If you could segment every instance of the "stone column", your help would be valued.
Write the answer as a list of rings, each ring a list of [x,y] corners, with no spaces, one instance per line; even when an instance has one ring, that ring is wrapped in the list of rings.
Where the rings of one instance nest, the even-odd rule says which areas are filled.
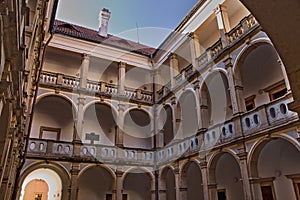
[[[174,171],[175,177],[175,184],[176,200],[185,200],[187,199],[182,199],[181,194],[181,190],[180,192],[181,186],[181,177],[179,169],[175,169]]]
[[[200,87],[200,82],[201,81],[197,80],[194,82],[193,83],[194,90],[198,98],[198,99],[199,101],[200,100],[201,96]],[[201,119],[202,117],[200,113],[197,113],[198,117],[199,115],[198,126],[198,130],[202,128],[203,128],[202,119]],[[198,101],[198,102],[200,106],[200,102]]]
[[[209,195],[209,199],[212,200],[216,200],[218,199],[217,192],[217,184],[215,183],[209,183],[208,185]]]
[[[178,59],[176,54],[172,54],[170,57],[170,74],[171,84],[171,88],[174,88],[176,83],[175,82],[175,78],[179,73],[179,68]]]
[[[85,104],[85,98],[83,94],[79,94],[78,100],[78,104],[77,119],[75,121],[75,130],[73,136],[73,141],[76,142],[80,142],[83,135],[83,131],[84,115],[83,108]]]
[[[115,187],[116,191],[116,195],[115,200],[122,200],[123,186],[123,181],[122,179],[124,172],[118,169],[117,169],[115,173],[116,173],[116,185]]]
[[[125,94],[125,79],[126,67],[126,63],[122,62],[119,63],[119,68],[118,83],[118,94],[122,96],[126,95]]]
[[[82,57],[82,61],[80,69],[80,88],[86,88],[87,86],[87,81],[89,68],[90,60],[90,56],[86,54],[83,54]]]
[[[197,68],[198,66],[196,60],[201,54],[200,50],[200,46],[199,37],[196,33],[192,32],[193,33],[190,33],[191,40],[190,40],[191,56],[193,68]]]
[[[225,6],[220,4],[214,11],[216,16],[218,26],[220,33],[221,38],[222,46],[225,47],[228,45],[228,41],[227,38],[226,33],[230,31],[230,27],[229,20],[226,7]]]
[[[71,176],[69,190],[69,200],[77,200],[78,198],[78,175],[80,171],[80,164],[78,163],[72,163],[71,170],[70,169]]]
[[[153,89],[155,97],[155,101],[158,101],[159,97],[158,96],[159,87],[160,89],[162,84],[161,81],[160,76],[161,72],[160,69],[156,69],[152,74],[153,75],[153,79],[154,87]]]
[[[119,103],[118,108],[118,126],[116,134],[116,136],[115,140],[116,146],[121,147],[123,147],[123,142],[124,126],[124,118],[125,104],[121,103]]]
[[[209,200],[209,196],[208,181],[208,174],[207,163],[205,159],[202,159],[200,163],[200,166],[202,178],[203,192],[204,196],[204,200]]]
[[[223,62],[225,63],[225,67],[227,71],[228,84],[230,92],[231,102],[232,103],[233,115],[245,112],[245,102],[243,96],[243,88],[241,84],[241,80],[235,78],[238,78],[236,77],[235,76],[234,78],[232,61],[230,57],[229,57]]]
[[[162,182],[160,178],[159,185],[159,200],[165,200],[167,199],[166,188],[166,180],[163,181]]]
[[[247,153],[245,148],[244,145],[238,149],[239,153],[238,153],[240,169],[241,169],[241,175],[243,183],[244,199],[246,200],[250,200],[252,199],[251,195],[251,191],[249,177],[248,169],[247,164]]]

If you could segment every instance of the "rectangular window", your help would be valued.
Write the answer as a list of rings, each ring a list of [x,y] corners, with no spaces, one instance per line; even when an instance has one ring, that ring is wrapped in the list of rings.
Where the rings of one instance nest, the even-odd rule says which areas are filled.
[[[264,89],[263,90],[263,91],[268,93],[269,95],[270,101],[277,99],[285,95],[286,93],[287,95],[287,91],[284,80],[280,81]]]
[[[219,200],[226,200],[226,190],[224,189],[220,189],[217,191],[218,199]]]
[[[275,194],[273,189],[273,185],[272,182],[263,182],[265,183],[261,183],[261,187],[262,197],[263,200],[275,200]]]
[[[106,194],[106,200],[112,200],[112,194]]]
[[[40,133],[39,138],[41,139],[56,140],[60,140],[60,136],[61,130],[60,128],[56,128],[50,127],[41,126],[40,129]]]
[[[247,111],[249,111],[255,108],[255,97],[257,96],[253,95],[248,97],[245,99],[246,112]]]
[[[122,200],[128,200],[128,194],[122,194]]]

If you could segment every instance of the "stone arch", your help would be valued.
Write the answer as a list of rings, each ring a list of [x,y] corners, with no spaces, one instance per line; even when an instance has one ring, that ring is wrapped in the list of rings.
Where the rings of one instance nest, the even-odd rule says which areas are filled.
[[[83,113],[87,110],[85,109],[89,109],[87,108],[91,106],[91,105],[99,103],[102,104],[109,106],[113,111],[113,112],[115,115],[117,119],[118,115],[118,111],[116,107],[111,103],[104,101],[98,100],[95,100],[91,101],[85,104],[83,109]]]
[[[177,134],[176,136],[184,138],[189,136],[196,135],[197,131],[199,127],[198,125],[199,121],[199,107],[197,95],[196,95],[194,90],[192,89],[186,89],[178,98],[176,110],[175,116],[176,114],[176,122]]]
[[[103,164],[99,164],[101,165],[90,165],[86,167],[81,170],[78,176],[78,188],[79,192],[78,195],[78,199],[96,199],[101,198],[105,199],[107,194],[113,196],[113,194],[116,188],[115,189],[116,181],[116,176],[113,170],[107,166]]]
[[[203,186],[203,182],[201,170],[198,160],[190,160],[183,165],[181,169],[181,183],[180,188],[182,188],[182,196],[183,196],[188,200],[198,199],[203,200],[204,198]]]
[[[219,195],[224,195],[228,199],[241,199],[241,200],[245,198],[243,188],[241,170],[238,157],[231,151],[227,150],[228,151],[217,152],[211,156],[208,165],[208,183],[214,186],[209,191],[210,198],[214,199]]]
[[[154,183],[154,176],[148,169],[141,167],[132,167],[125,171],[125,172],[122,177],[123,189],[123,194],[127,194],[129,197],[129,199],[142,200],[150,200],[154,194],[153,192],[155,188]],[[139,183],[144,183],[142,184]]]
[[[123,138],[124,146],[128,147],[139,148],[146,148],[148,149],[153,147],[153,135],[154,137],[153,128],[153,119],[148,111],[144,109],[136,108],[135,107],[129,109],[124,112],[124,116],[123,131],[124,131]]]
[[[62,186],[61,197],[62,200],[68,200],[69,192],[69,188],[71,177],[70,173],[69,173],[65,167],[58,163],[45,161],[41,161],[43,162],[33,162],[35,163],[29,165],[25,168],[22,171],[18,184],[19,184],[18,187],[21,188],[22,184],[23,186],[24,181],[28,175],[36,170],[41,169],[49,169],[55,172],[60,178],[62,182]],[[21,191],[22,190],[18,190],[18,193],[17,195],[20,199]]]
[[[268,137],[263,138],[255,143],[251,149],[248,157],[249,169],[250,176],[257,181],[252,185],[252,189],[255,196],[265,196],[265,189],[272,191],[273,198],[284,199],[282,198],[292,199],[296,199],[295,192],[297,186],[295,184],[293,188],[293,185],[291,179],[289,179],[289,175],[300,174],[300,168],[299,170],[300,160],[300,150],[299,145],[295,144],[293,140],[287,136],[279,135]]]
[[[74,103],[69,98],[64,95],[51,94],[47,93],[48,94],[40,95],[35,105],[35,111],[33,115],[33,121],[32,126],[31,137],[36,138],[50,139],[54,140],[71,141],[73,140],[74,131],[75,127],[75,119],[77,118],[77,114],[76,107],[74,107]]]
[[[114,145],[116,141],[115,140],[117,131],[118,117],[118,113],[112,105],[110,104],[99,101],[93,101],[88,104],[84,107],[83,118],[84,123],[83,124],[83,131],[80,139],[86,143],[91,143],[92,141],[91,140],[87,140],[87,138],[86,138],[88,134],[94,134],[99,136],[99,140],[97,141],[93,141],[93,142],[97,144],[110,145]]]
[[[57,93],[48,92],[46,93],[45,93],[38,95],[36,100],[36,104],[41,100],[44,98],[48,97],[49,96],[55,96],[60,97],[64,99],[69,102],[72,106],[74,114],[73,112],[74,117],[75,116],[77,116],[77,114],[78,108],[76,104],[71,98],[64,94],[60,93],[56,94]]]
[[[159,195],[161,200],[172,200],[176,199],[176,188],[175,190],[176,184],[174,168],[172,166],[168,165],[169,166],[166,166],[161,170],[159,178],[159,191],[160,191]]]
[[[200,86],[200,94],[201,98],[200,102],[202,126],[204,128],[208,128],[213,125],[224,122],[227,119],[232,116],[232,110],[231,99],[229,91],[229,86],[228,81],[227,72],[223,69],[218,68],[218,69],[213,70],[206,75]]]
[[[246,100],[245,101],[246,106],[244,110],[248,111],[269,101],[273,100],[282,96],[288,92],[289,88],[289,83],[285,75],[285,71],[281,63],[279,62],[280,58],[276,50],[270,40],[266,38],[261,38],[253,41],[248,45],[243,48],[239,53],[234,63],[233,74],[236,85],[240,86],[240,88],[243,88],[241,92],[241,98]],[[258,92],[257,88],[261,89]],[[260,73],[257,73],[258,69]]]

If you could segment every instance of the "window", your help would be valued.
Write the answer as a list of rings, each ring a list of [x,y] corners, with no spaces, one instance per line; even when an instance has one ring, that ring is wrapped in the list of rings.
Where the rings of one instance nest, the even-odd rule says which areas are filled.
[[[226,200],[226,190],[224,189],[219,189],[218,191],[217,189],[218,200]]]
[[[262,199],[265,200],[275,200],[275,195],[273,187],[273,183],[271,182],[262,182],[261,185]]]
[[[128,194],[122,194],[122,200],[128,200]]]
[[[42,194],[38,193],[35,194],[35,199],[33,200],[42,200]]]
[[[112,200],[112,194],[106,194],[106,200]]]
[[[61,130],[60,128],[56,128],[50,127],[41,126],[40,129],[40,133],[39,138],[42,139],[56,140],[60,140],[60,136]]]
[[[265,92],[269,93],[270,102],[271,101],[277,99],[283,96],[287,93],[287,91],[284,80],[281,81],[276,83],[264,89]]]
[[[257,96],[253,95],[248,97],[245,99],[246,112],[247,111],[249,111],[255,108],[255,97]]]

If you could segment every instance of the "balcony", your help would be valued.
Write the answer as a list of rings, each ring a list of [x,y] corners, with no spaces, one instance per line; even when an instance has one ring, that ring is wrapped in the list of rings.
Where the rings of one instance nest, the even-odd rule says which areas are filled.
[[[282,127],[289,123],[293,123],[299,119],[297,113],[288,110],[287,104],[292,101],[290,93],[283,97],[256,108],[241,115],[235,116],[231,119],[219,124],[211,125],[206,131],[200,132],[194,136],[183,139],[174,140],[166,146],[155,151],[142,149],[130,148],[120,148],[113,146],[82,144],[67,142],[36,139],[30,138],[27,150],[27,155],[29,158],[62,160],[70,161],[91,162],[98,162],[110,164],[149,166],[151,167],[164,165],[181,158],[199,154],[204,154],[211,150],[228,144],[234,141],[236,142],[245,140],[254,135],[263,135],[271,131]]]
[[[80,88],[80,82],[79,78],[65,75],[62,74],[43,71],[41,74],[39,82],[43,87],[47,87],[69,91],[75,92],[79,90],[84,92],[89,95],[104,96],[102,97],[112,98],[116,97],[117,98],[122,98],[130,101],[153,105],[153,97],[152,92],[143,90],[141,89],[137,89],[125,87],[124,95],[119,95],[118,85],[116,85],[99,81],[100,82],[88,80],[86,88]]]
[[[157,92],[158,96],[157,100],[159,103],[163,99],[169,96],[169,94],[171,91],[181,87],[185,84],[187,84],[190,78],[197,74],[198,72],[203,70],[213,63],[217,63],[217,60],[222,56],[224,52],[230,49],[252,33],[260,26],[256,20],[251,14],[240,21],[240,23],[225,35],[225,43],[221,38],[210,47],[206,49],[207,50],[196,59],[197,65],[195,69],[190,65],[181,70],[180,74],[176,75],[174,78],[175,85],[173,89],[168,84],[164,86]]]

